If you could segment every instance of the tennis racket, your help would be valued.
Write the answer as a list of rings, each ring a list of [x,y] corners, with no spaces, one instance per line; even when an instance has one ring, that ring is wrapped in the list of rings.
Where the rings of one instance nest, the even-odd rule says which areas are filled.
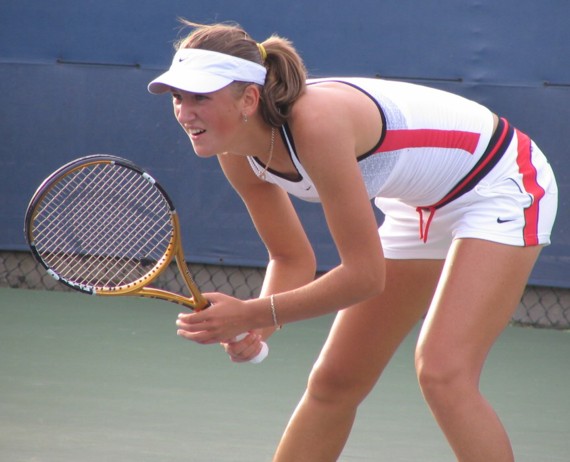
[[[161,299],[176,303],[197,311],[207,308],[209,303],[197,287],[185,262],[178,215],[172,201],[163,188],[146,172],[131,162],[115,156],[97,154],[80,158],[61,167],[44,180],[30,201],[25,218],[25,236],[35,258],[56,280],[85,294],[105,296],[118,296],[129,295]],[[149,286],[167,268],[173,258],[192,297]],[[268,346],[263,342],[261,352],[249,362],[259,363],[268,355]],[[242,340],[248,334],[240,334],[235,340]]]

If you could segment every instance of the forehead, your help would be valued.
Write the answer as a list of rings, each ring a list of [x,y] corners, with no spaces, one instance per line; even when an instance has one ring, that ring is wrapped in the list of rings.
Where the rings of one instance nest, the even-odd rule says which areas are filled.
[[[174,87],[170,87],[170,93],[191,96],[200,95],[215,98],[228,96],[232,96],[236,93],[234,92],[232,83],[223,88],[212,92],[203,93],[197,92],[193,92]]]
[[[205,95],[214,96],[221,91],[219,90],[214,92],[204,93],[192,92],[178,88],[174,87],[170,87],[170,92],[173,94],[177,94],[185,96],[203,95],[207,96]]]
[[[171,93],[175,95],[180,95],[184,98],[190,98],[198,96],[204,96],[212,100],[220,100],[237,101],[243,96],[248,87],[256,87],[256,84],[235,81],[221,89],[207,93],[201,93],[193,92],[173,87],[170,88]]]

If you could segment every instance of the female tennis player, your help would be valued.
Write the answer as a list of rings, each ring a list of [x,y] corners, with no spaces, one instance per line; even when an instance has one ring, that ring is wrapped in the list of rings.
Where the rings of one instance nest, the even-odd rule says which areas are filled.
[[[421,392],[459,461],[513,461],[510,440],[495,412],[479,391],[479,379],[488,352],[516,309],[541,247],[548,244],[557,206],[557,189],[553,173],[541,150],[524,134],[483,106],[456,95],[409,83],[363,78],[332,78],[308,80],[303,62],[289,41],[275,35],[258,45],[239,25],[199,25],[187,22],[193,31],[180,41],[170,69],[148,85],[151,93],[172,93],[175,118],[187,134],[198,157],[217,157],[229,182],[241,196],[268,251],[269,261],[260,298],[242,301],[219,293],[205,294],[213,306],[201,312],[178,316],[178,335],[201,344],[222,342],[233,361],[248,361],[260,350],[260,342],[282,325],[336,311],[335,323],[309,378],[307,389],[290,421],[275,454],[274,461],[336,461],[348,437],[360,402],[367,396],[406,334],[425,315],[416,350],[415,361]],[[287,194],[321,203],[340,258],[340,264],[315,280],[315,255]],[[386,215],[378,230],[370,200]],[[227,341],[245,330],[253,333],[239,343]]]

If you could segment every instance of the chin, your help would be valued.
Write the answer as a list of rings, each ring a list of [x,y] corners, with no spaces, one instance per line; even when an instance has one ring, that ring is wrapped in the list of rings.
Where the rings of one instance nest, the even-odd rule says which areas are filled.
[[[197,157],[204,158],[208,158],[213,157],[217,155],[217,153],[199,146],[193,143],[192,142],[192,146],[195,153]]]
[[[209,158],[217,156],[218,153],[208,151],[198,150],[195,148],[194,147],[194,151],[197,157],[202,158]]]

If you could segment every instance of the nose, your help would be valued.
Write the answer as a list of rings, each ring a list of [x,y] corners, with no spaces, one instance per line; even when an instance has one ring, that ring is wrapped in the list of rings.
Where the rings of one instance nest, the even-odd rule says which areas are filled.
[[[177,120],[183,127],[187,128],[189,124],[196,119],[196,114],[193,109],[192,105],[183,103],[175,106],[175,115]]]

